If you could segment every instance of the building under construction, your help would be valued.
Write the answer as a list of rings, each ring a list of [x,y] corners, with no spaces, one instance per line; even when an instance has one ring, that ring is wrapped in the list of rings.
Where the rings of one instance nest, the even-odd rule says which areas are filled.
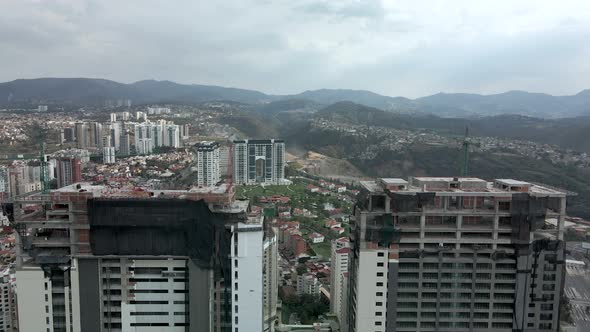
[[[264,253],[262,216],[249,213],[249,201],[235,201],[232,187],[227,185],[189,190],[152,190],[137,188],[118,188],[87,183],[78,183],[52,191],[48,194],[31,194],[15,198],[11,210],[18,235],[17,270],[18,303],[21,331],[97,331],[263,331],[263,259]]]
[[[539,185],[508,179],[498,179],[490,182],[475,178],[447,178],[415,177],[408,180],[391,178],[362,182],[364,189],[356,206],[350,241],[352,249],[349,262],[348,303],[348,332],[421,331],[489,331],[506,332],[559,331],[559,306],[564,280],[564,254],[563,229],[566,212],[566,192]]]

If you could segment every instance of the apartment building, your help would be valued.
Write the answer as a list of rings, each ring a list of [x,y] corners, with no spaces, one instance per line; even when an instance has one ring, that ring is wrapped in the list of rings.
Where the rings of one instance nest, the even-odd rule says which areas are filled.
[[[285,181],[285,144],[283,140],[270,139],[268,140],[239,140],[233,142],[234,182],[238,184],[283,184]]]
[[[11,280],[10,268],[7,266],[3,266],[0,275],[0,332],[7,332],[18,331],[17,317],[16,312],[16,297],[13,280]]]
[[[263,300],[264,332],[273,332],[276,323],[278,319],[277,313],[278,295],[279,282],[278,251],[278,245],[277,228],[271,226],[269,222],[265,222],[264,249],[264,260],[263,283],[264,287]]]
[[[224,185],[215,188],[183,190],[157,190],[130,187],[118,188],[87,183],[79,183],[52,191],[48,195],[34,194],[17,199],[14,203],[15,219],[13,223],[18,231],[16,269],[19,311],[28,313],[19,317],[21,331],[79,332],[110,331],[205,331],[226,332],[263,330],[264,231],[261,216],[249,212],[249,202],[234,200],[233,187]]]
[[[82,177],[81,173],[82,165],[82,161],[78,158],[58,158],[56,162],[57,184],[58,188],[65,187],[77,182],[81,181]]]
[[[342,323],[345,319],[342,309],[344,303],[346,303],[346,299],[343,287],[344,279],[344,274],[348,273],[348,265],[350,249],[350,242],[348,237],[342,237],[331,241],[331,263],[330,286],[330,310],[338,319]]]
[[[216,184],[221,180],[220,171],[220,147],[218,142],[204,141],[199,143],[194,147],[196,155],[197,177],[197,184],[200,186],[212,186]]]
[[[147,154],[152,153],[154,148],[164,146],[177,148],[180,147],[180,131],[178,125],[170,124],[163,120],[156,123],[147,122],[135,125],[135,143],[137,154]]]
[[[564,269],[564,253],[563,228],[566,209],[566,192],[541,185],[510,179],[498,179],[490,182],[475,178],[447,178],[415,177],[408,180],[390,178],[362,182],[363,189],[352,221],[348,298],[349,332],[414,331],[495,331],[499,332],[522,331],[558,331],[559,319],[559,302],[563,287]],[[549,219],[557,220],[557,228],[545,222]]]

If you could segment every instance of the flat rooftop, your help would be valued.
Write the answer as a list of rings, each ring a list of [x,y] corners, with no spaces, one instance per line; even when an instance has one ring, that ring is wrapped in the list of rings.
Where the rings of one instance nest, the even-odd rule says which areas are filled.
[[[441,195],[462,194],[472,195],[481,194],[485,196],[509,196],[520,191],[511,191],[510,187],[525,187],[529,191],[524,191],[533,195],[542,196],[565,197],[569,192],[541,184],[531,183],[523,181],[511,179],[496,179],[489,181],[473,177],[414,177],[407,181],[397,178],[384,178],[371,181],[360,181],[360,185],[366,190],[373,193],[379,193],[384,192],[385,186],[392,184],[395,185],[405,185],[405,188],[396,192],[401,194],[405,193],[434,192]],[[506,185],[507,189],[493,185],[498,183]]]

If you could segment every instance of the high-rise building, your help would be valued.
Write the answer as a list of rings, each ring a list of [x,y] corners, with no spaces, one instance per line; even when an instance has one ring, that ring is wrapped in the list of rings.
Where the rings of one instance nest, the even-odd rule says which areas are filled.
[[[259,183],[272,184],[283,184],[285,173],[285,144],[283,140],[269,139],[271,140],[238,140],[233,143],[234,182],[238,184],[255,184]]]
[[[155,138],[154,137],[155,135],[152,129],[152,124],[148,123],[141,124],[135,125],[135,146],[137,154],[150,154],[153,150],[156,145],[155,144],[154,140],[157,139],[157,134]]]
[[[226,332],[263,330],[263,279],[264,233],[261,215],[250,213],[248,201],[235,201],[233,187],[225,185],[215,188],[183,190],[115,189],[107,186],[79,183],[53,191],[48,195],[32,195],[15,201],[14,223],[24,232],[18,232],[16,267],[19,312],[19,323],[22,331],[171,331]],[[29,212],[35,203],[39,206],[35,216]]]
[[[119,152],[121,155],[126,156],[130,155],[130,137],[129,133],[126,131],[121,134],[120,139]]]
[[[170,147],[179,148],[180,146],[181,139],[180,134],[180,130],[178,125],[171,124],[167,124],[162,126],[163,136],[163,141],[162,145]]]
[[[348,323],[350,332],[373,331],[486,331],[504,332],[517,331],[558,331],[560,298],[563,287],[565,246],[563,240],[563,229],[566,213],[566,193],[546,186],[508,179],[499,179],[489,182],[476,178],[442,178],[414,177],[408,181],[392,178],[361,182],[363,189],[362,198],[356,206],[351,233],[351,252],[349,264]],[[547,219],[557,220],[557,228],[546,223]]]
[[[78,158],[58,158],[56,162],[57,184],[58,188],[64,187],[81,181],[82,180],[81,171],[81,160]]]
[[[112,123],[117,121],[117,113],[110,113],[110,122]]]
[[[18,331],[17,317],[16,312],[17,307],[15,290],[13,281],[11,280],[10,269],[8,266],[4,266],[2,271],[0,271],[0,331],[10,332],[13,331]]]
[[[108,146],[103,148],[103,163],[106,164],[114,164],[115,162],[115,148],[113,147]]]
[[[0,193],[4,193],[3,194],[2,196],[6,197],[10,196],[10,172],[8,167],[1,165],[0,166]]]
[[[221,180],[220,173],[220,147],[218,142],[202,141],[195,146],[197,169],[197,185],[202,186],[212,186],[216,184]]]
[[[131,117],[131,113],[129,112],[123,112],[121,113],[122,121],[129,121]]]
[[[38,112],[46,112],[48,110],[48,106],[46,105],[39,105],[38,108]]]
[[[108,135],[111,137],[110,146],[114,147],[116,151],[119,151],[120,147],[120,138],[122,134],[123,130],[123,123],[121,122],[111,122],[109,127],[109,131]]]
[[[67,142],[74,142],[75,140],[75,129],[73,128],[64,128],[63,133],[64,131],[64,141]]]
[[[348,262],[350,250],[350,242],[348,237],[343,237],[331,241],[331,263],[330,286],[330,310],[338,318],[342,325],[342,323],[345,318],[342,313],[343,302],[346,302],[346,298],[343,296],[342,279],[344,274],[348,272]]]
[[[222,145],[219,150],[220,166],[220,175],[223,176],[227,176],[231,174],[229,174],[230,166],[234,166],[230,164],[230,147],[226,145]]]
[[[147,121],[147,114],[144,112],[139,111],[137,112],[136,113],[136,120],[140,120]]]
[[[278,239],[277,235],[278,228],[274,227],[271,227],[270,223],[265,223],[264,246],[264,258],[263,262],[264,266],[263,277],[263,302],[264,332],[273,332],[275,324],[278,318],[277,313],[279,278],[278,257]]]
[[[163,120],[161,120],[156,123],[147,122],[135,125],[135,145],[138,154],[147,154],[152,153],[154,148],[165,146],[177,148],[180,147],[180,138],[178,125],[170,124]]]
[[[86,123],[81,122],[77,122],[74,127],[75,133],[75,138],[77,143],[77,147],[80,148],[86,148],[87,146],[87,132]]]

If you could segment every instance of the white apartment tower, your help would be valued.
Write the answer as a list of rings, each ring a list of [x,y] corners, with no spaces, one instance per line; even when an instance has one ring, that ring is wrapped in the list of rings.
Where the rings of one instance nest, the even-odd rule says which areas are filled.
[[[277,313],[279,278],[278,257],[278,239],[277,235],[278,228],[274,227],[271,227],[269,223],[265,223],[264,246],[264,258],[263,283],[264,287],[263,300],[264,332],[273,332],[274,330],[275,324],[278,318]]]
[[[270,140],[239,140],[233,142],[233,146],[234,182],[238,184],[283,184],[285,175],[285,144],[283,140],[268,139]]]
[[[110,146],[103,148],[103,163],[106,164],[114,164],[115,162],[115,148]]]
[[[0,276],[0,331],[7,332],[18,331],[18,327],[16,313],[16,296],[13,282],[11,281],[10,270],[6,265],[4,270]]]
[[[546,186],[509,179],[497,179],[490,182],[476,178],[458,177],[414,177],[407,181],[396,178],[381,179],[377,181],[362,181],[363,193],[355,209],[351,233],[351,252],[349,264],[348,323],[349,332],[482,331],[507,332],[558,331],[560,298],[563,287],[565,246],[563,239],[563,229],[566,213],[566,193]],[[546,222],[547,218],[557,220],[557,228]]]
[[[197,163],[197,186],[213,186],[221,181],[220,172],[220,147],[218,142],[203,141],[197,144],[195,147]]]
[[[339,320],[342,327],[342,323],[345,318],[342,313],[343,302],[346,302],[346,298],[343,296],[342,279],[344,274],[348,272],[348,264],[350,249],[350,243],[349,238],[345,237],[332,240],[331,247],[331,263],[330,286],[330,310]]]

